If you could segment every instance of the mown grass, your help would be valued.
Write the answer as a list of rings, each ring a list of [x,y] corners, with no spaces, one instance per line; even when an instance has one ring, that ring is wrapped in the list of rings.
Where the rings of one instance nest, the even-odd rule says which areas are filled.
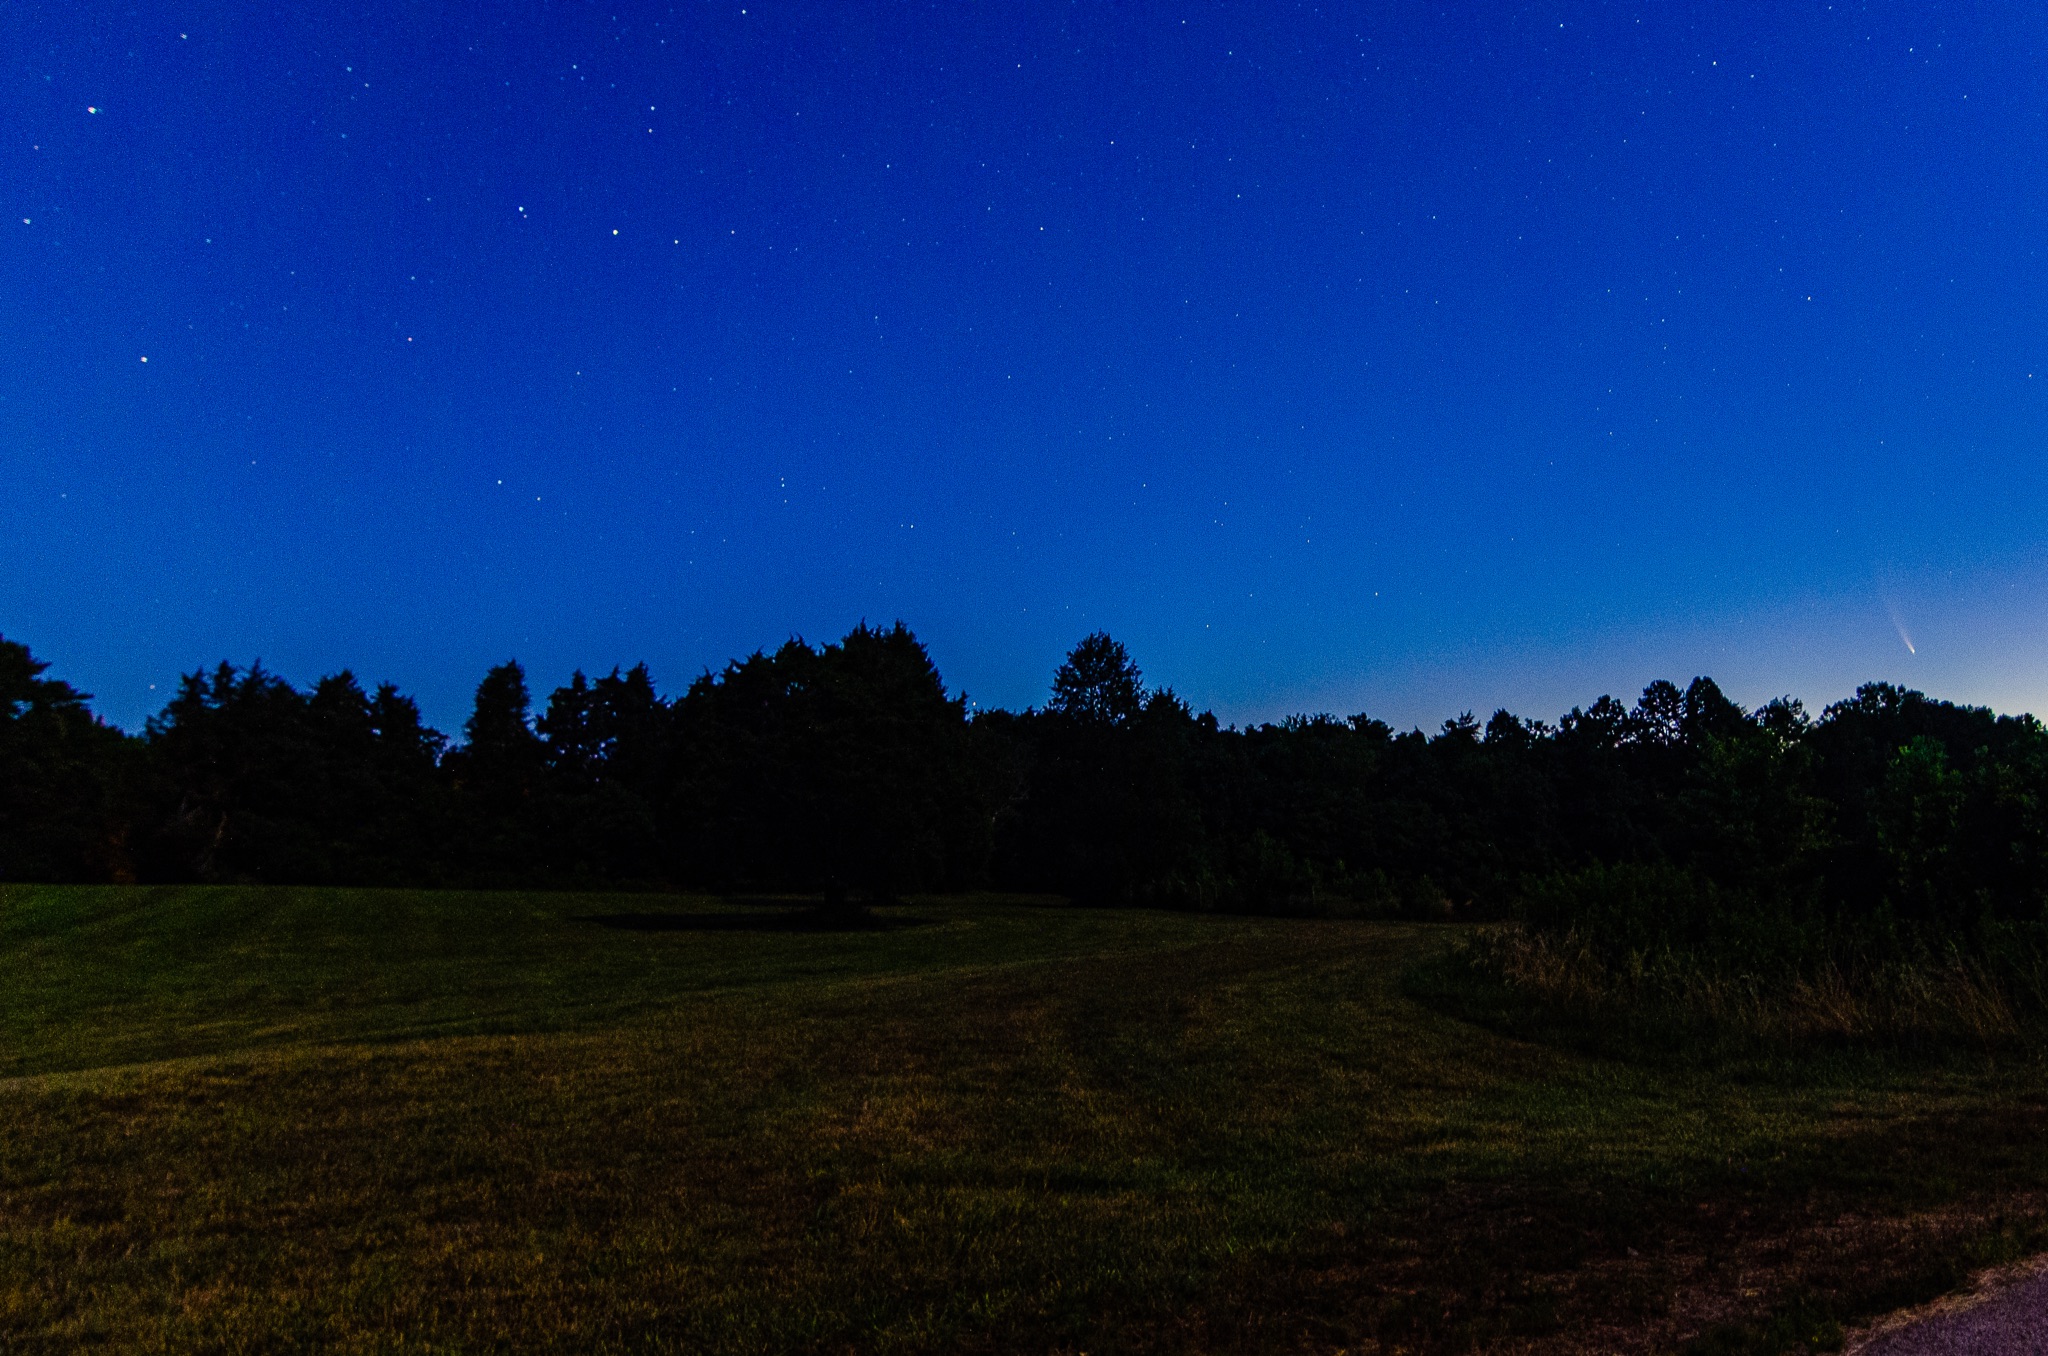
[[[1938,1061],[1833,1055],[1757,1068],[1610,1059],[1511,1038],[1416,998],[1405,980],[1450,934],[1440,928],[1077,910],[1007,899],[917,900],[880,913],[886,927],[833,932],[773,908],[683,898],[245,889],[10,889],[0,890],[0,1348],[25,1351],[824,1351],[1771,1350],[1827,1340],[1843,1319],[1950,1284],[1963,1266],[2041,1245],[2048,1190],[2048,1074],[2024,1055],[1976,1052]]]

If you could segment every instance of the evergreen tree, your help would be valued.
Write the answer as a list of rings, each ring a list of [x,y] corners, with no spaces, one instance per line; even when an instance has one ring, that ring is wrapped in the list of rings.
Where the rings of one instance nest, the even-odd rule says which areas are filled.
[[[566,883],[598,881],[650,881],[663,870],[657,825],[665,788],[667,713],[643,665],[623,674],[617,670],[591,683],[580,671],[552,694],[537,727],[544,740],[547,770],[539,805],[551,876]]]
[[[119,803],[130,766],[128,738],[94,718],[87,705],[90,697],[60,680],[45,678],[48,664],[34,658],[26,646],[0,637],[0,880],[86,881],[124,878],[131,870]]]
[[[540,799],[547,764],[546,747],[531,725],[531,701],[523,668],[514,660],[490,668],[476,690],[472,712],[464,726],[465,742],[444,759],[455,793],[461,843],[453,854],[467,877],[480,883],[515,884],[545,873],[560,854],[559,845],[545,834]]]
[[[158,820],[150,845],[154,870],[176,879],[284,881],[327,878],[329,849],[316,818],[305,812],[323,793],[319,783],[320,759],[303,695],[257,663],[242,671],[223,661],[211,674],[199,670],[182,678],[178,692],[159,715],[148,721],[146,737],[167,794],[167,814]]]

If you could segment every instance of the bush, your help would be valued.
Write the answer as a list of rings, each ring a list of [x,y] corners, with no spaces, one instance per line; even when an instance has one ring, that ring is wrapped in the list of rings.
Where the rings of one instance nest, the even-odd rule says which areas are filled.
[[[1814,965],[1826,955],[1826,931],[1816,910],[1809,902],[1723,887],[1697,873],[1668,864],[1595,865],[1538,878],[1527,888],[1518,913],[1522,922],[1536,935],[1572,935],[1604,965],[1630,967],[1646,956],[1694,956],[1714,969],[1763,977],[1794,972]]]

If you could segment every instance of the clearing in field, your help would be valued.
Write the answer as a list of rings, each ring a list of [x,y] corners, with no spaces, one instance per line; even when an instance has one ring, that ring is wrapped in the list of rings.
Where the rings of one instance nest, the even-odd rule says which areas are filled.
[[[0,889],[5,1116],[0,1118],[0,1344],[17,1351],[658,1351],[1775,1350],[1830,1343],[1844,1320],[1932,1295],[1973,1267],[2040,1247],[2048,1208],[2048,1076],[2033,1056],[1837,1054],[1718,1065],[1619,1062],[1509,1039],[1433,1006],[1409,978],[1446,929],[1074,909],[1011,899],[918,899],[849,925],[798,906],[671,897],[224,888]]]

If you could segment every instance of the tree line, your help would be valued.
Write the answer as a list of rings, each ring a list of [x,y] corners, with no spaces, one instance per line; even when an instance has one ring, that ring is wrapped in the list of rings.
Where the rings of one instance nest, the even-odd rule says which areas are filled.
[[[1619,944],[1775,948],[1844,931],[1901,939],[2041,918],[2048,898],[2048,732],[2031,716],[2004,716],[1876,682],[1813,717],[1790,698],[1748,712],[1706,680],[1652,683],[1632,705],[1605,696],[1552,722],[1463,716],[1428,734],[1358,717],[1305,716],[1238,729],[1145,682],[1122,645],[1099,633],[1074,646],[1039,708],[971,712],[901,623],[814,646],[799,639],[731,663],[665,698],[644,666],[569,681],[537,705],[518,663],[487,672],[458,741],[427,726],[411,698],[343,671],[302,689],[257,665],[191,673],[138,737],[109,726],[22,645],[0,639],[0,878],[513,887],[676,887],[885,899],[916,892],[989,888],[1051,892],[1090,902],[1287,913],[1522,917],[1533,926],[1595,930]]]

